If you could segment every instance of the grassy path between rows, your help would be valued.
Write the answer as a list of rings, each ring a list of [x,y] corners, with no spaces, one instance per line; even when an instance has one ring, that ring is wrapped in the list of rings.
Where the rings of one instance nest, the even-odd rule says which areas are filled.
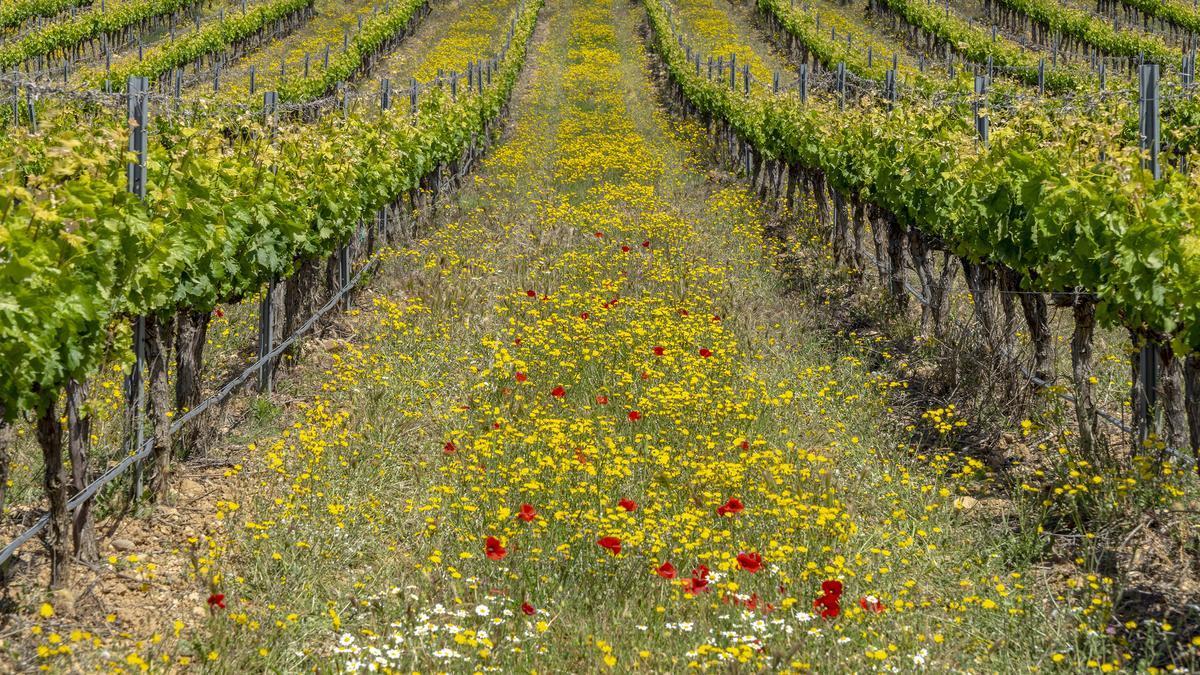
[[[1082,665],[1102,643],[1085,632],[1094,585],[1071,597],[1052,597],[1025,566],[1023,547],[1007,523],[956,507],[956,498],[984,473],[976,461],[911,453],[889,414],[889,398],[901,386],[820,338],[819,313],[780,292],[766,215],[743,190],[703,164],[702,128],[670,119],[660,108],[643,42],[641,6],[622,0],[549,1],[509,129],[436,228],[394,254],[344,324],[344,339],[325,340],[276,397],[278,416],[244,441],[245,457],[228,470],[207,529],[179,542],[177,556],[189,562],[201,625],[137,642],[130,664],[199,665],[214,672],[398,671],[682,672],[690,666],[842,672],[923,669],[1015,672]],[[113,662],[127,657],[110,645]]]

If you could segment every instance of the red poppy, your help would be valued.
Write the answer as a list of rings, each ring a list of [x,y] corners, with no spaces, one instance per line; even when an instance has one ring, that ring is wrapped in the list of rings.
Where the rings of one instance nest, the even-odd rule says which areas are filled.
[[[628,414],[628,418],[631,422],[635,422],[641,419],[642,416],[640,412],[636,410],[631,410]]]
[[[627,245],[623,245],[621,248],[622,252],[626,253],[630,251],[630,247]]]
[[[841,582],[837,580],[827,580],[822,583],[822,589],[823,595],[814,601],[814,608],[821,609],[820,614],[822,618],[829,619],[837,617],[841,612],[839,601],[841,595],[843,591],[843,586]]]
[[[219,308],[214,309],[214,314],[219,318],[223,318],[224,316],[224,312],[221,308],[217,307]]]
[[[588,320],[589,316],[590,316],[588,312],[583,312],[579,315],[582,320]]]
[[[674,579],[677,575],[677,570],[669,561],[664,563],[656,569],[656,574],[661,577],[668,580]]]
[[[712,352],[706,348],[700,348],[699,351],[699,355],[704,358],[708,358],[712,356]]]
[[[641,374],[641,379],[645,380],[649,379],[650,375],[648,372],[644,371]]]
[[[215,609],[215,608],[224,609],[226,608],[225,599],[225,594],[215,593],[209,596],[207,600],[208,607]]]
[[[885,610],[885,606],[883,604],[877,597],[870,595],[860,598],[859,605],[865,610],[875,613],[881,613]]]
[[[601,238],[604,236],[603,232],[596,231],[594,235],[597,238]]]
[[[493,422],[492,427],[494,430],[499,430],[502,424],[498,421],[494,421],[496,422]]]
[[[561,385],[555,387],[551,392],[552,396],[559,398],[565,397],[565,389]]]
[[[452,454],[456,452],[457,448],[453,441],[447,441],[444,446],[443,450],[445,454]]]
[[[526,382],[528,378],[526,373],[519,371],[515,372],[515,380],[520,383]]]
[[[577,448],[575,451],[575,457],[577,461],[581,464],[587,464],[589,460],[588,459],[586,454],[582,450]]]
[[[597,404],[604,405],[608,404],[608,397],[604,395],[597,395],[595,399]]]
[[[661,346],[653,346],[653,353],[657,356],[663,356],[665,352],[665,348]]]
[[[749,442],[745,440],[744,439],[740,445],[741,449],[745,451],[749,449]]]
[[[515,338],[514,341],[514,345],[518,346],[522,344],[522,338]]]
[[[694,593],[704,590],[709,583],[708,576],[710,570],[704,565],[700,565],[692,571],[692,575],[690,579],[685,579],[683,585],[685,591]]]
[[[527,503],[523,503],[520,507],[520,511],[517,515],[518,518],[528,523],[533,521],[538,516],[533,506]]]
[[[641,244],[643,248],[649,248],[650,246],[650,242],[649,240],[645,240]]]
[[[743,503],[738,498],[732,497],[725,503],[717,508],[717,513],[722,516],[731,514],[735,515],[742,512],[745,509]]]
[[[820,609],[820,616],[825,619],[829,619],[836,618],[840,613],[840,604],[837,596],[825,596],[814,601],[814,608]]]
[[[762,568],[762,558],[761,554],[754,552],[747,553],[743,551],[737,555],[737,562],[742,569],[751,573],[758,573]]]
[[[689,312],[685,309],[680,309],[682,310],[679,310],[680,315],[684,317],[688,317],[689,316]]]
[[[536,615],[537,611],[530,603],[524,602],[521,606],[521,610],[525,615],[529,616]]]
[[[618,555],[621,551],[621,542],[619,538],[614,536],[607,536],[600,538],[596,543],[603,548],[607,549],[613,555]]]
[[[500,540],[492,536],[486,537],[485,550],[486,556],[490,559],[496,561],[502,560],[507,554],[506,548],[502,546]]]
[[[537,294],[535,290],[530,289],[526,291],[526,295],[531,298],[535,298]]]
[[[635,501],[628,498],[624,498],[619,501],[619,504],[625,511],[630,512],[637,510],[637,504]]]

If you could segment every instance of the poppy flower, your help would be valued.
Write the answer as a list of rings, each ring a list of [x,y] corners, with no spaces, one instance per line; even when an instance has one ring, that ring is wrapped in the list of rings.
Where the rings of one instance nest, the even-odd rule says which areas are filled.
[[[589,461],[586,454],[582,450],[577,448],[575,451],[575,459],[581,464],[588,464]]]
[[[595,399],[598,405],[604,405],[608,404],[608,397],[605,395],[597,395]]]
[[[485,548],[486,557],[492,560],[497,561],[502,560],[507,554],[506,548],[501,544],[500,540],[493,536],[486,537]]]
[[[452,454],[456,452],[457,448],[453,441],[447,441],[444,446],[443,450],[445,454]]]
[[[619,501],[619,504],[625,511],[630,512],[637,510],[637,504],[635,501],[628,498],[624,498]]]
[[[521,610],[525,615],[530,616],[535,615],[538,611],[531,604],[527,602],[523,602],[521,606]]]
[[[712,352],[706,348],[699,348],[699,355],[704,358],[708,358],[712,356]]]
[[[522,338],[515,338],[514,341],[514,345],[520,346],[522,343]]]
[[[631,410],[628,414],[628,418],[631,422],[635,422],[641,419],[642,415],[639,411],[635,410]]]
[[[820,609],[820,616],[825,619],[830,619],[838,617],[841,610],[839,602],[837,597],[824,596],[814,602],[814,608]]]
[[[537,515],[536,511],[533,506],[527,503],[523,503],[520,507],[517,517],[525,522],[531,522],[536,519]]]
[[[224,316],[224,312],[221,308],[217,307],[219,308],[214,309],[214,314],[219,318],[223,318]]]
[[[621,551],[621,542],[619,538],[614,536],[607,536],[600,538],[596,543],[603,548],[607,549],[612,555],[618,555]]]
[[[620,248],[622,252],[627,253],[630,251],[630,247],[628,245],[624,245]]]
[[[740,446],[743,451],[745,451],[749,449],[749,442],[745,440],[744,439],[740,445]]]
[[[589,319],[589,315],[590,316],[588,312],[583,312],[579,315],[581,319],[585,321]]]
[[[665,348],[662,346],[653,346],[653,353],[657,356],[663,356],[665,352]]]
[[[555,387],[551,392],[552,396],[559,398],[565,397],[565,389],[561,385]]]
[[[515,379],[518,383],[522,383],[526,382],[528,378],[526,373],[519,371],[515,372]]]
[[[859,604],[864,610],[875,613],[882,613],[885,609],[883,603],[876,597],[872,595],[868,595],[860,599]]]
[[[208,607],[215,609],[217,608],[222,609],[226,609],[225,598],[225,594],[215,593],[209,596],[207,600]]]
[[[598,231],[593,234],[597,238],[603,238],[604,234],[603,232]]]
[[[656,569],[656,574],[661,577],[668,580],[674,579],[677,575],[677,570],[668,560]]]
[[[641,379],[644,380],[648,380],[650,376],[649,372],[643,371],[641,374]]]
[[[642,242],[641,246],[644,248],[649,248],[650,246],[650,240],[646,240]]]
[[[828,619],[835,618],[839,615],[841,610],[839,602],[840,597],[843,591],[843,586],[841,582],[837,580],[827,580],[822,583],[822,589],[823,595],[814,601],[814,608],[821,609],[820,614],[823,618]]]
[[[531,298],[535,298],[537,294],[535,290],[530,289],[526,291],[526,295]]]
[[[495,421],[494,423],[493,421],[492,427],[494,430],[498,430],[501,428],[501,424],[499,421]]]
[[[762,568],[762,555],[756,552],[740,552],[736,558],[739,565],[743,570],[752,573],[758,573]]]
[[[685,309],[680,309],[682,310],[679,310],[680,315],[684,317],[688,317],[689,316],[689,312]]]
[[[722,516],[729,515],[735,515],[744,511],[744,505],[738,498],[732,497],[727,500],[727,502],[716,509],[717,513]]]
[[[707,587],[709,582],[708,575],[710,570],[704,565],[700,565],[692,571],[692,575],[690,579],[685,579],[683,585],[685,591],[693,593],[701,591]]]

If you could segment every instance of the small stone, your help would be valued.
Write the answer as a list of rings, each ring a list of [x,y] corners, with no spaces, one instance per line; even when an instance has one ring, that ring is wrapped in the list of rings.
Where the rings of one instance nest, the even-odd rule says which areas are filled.
[[[55,609],[57,613],[64,615],[73,615],[75,608],[75,593],[69,589],[60,589],[52,593],[52,605]]]
[[[184,479],[180,484],[179,489],[180,493],[188,497],[193,497],[198,496],[204,493],[204,487],[196,481],[189,479]]]
[[[134,549],[135,545],[131,540],[122,538],[112,539],[110,543],[113,549],[119,551],[130,551]]]
[[[976,506],[978,502],[975,498],[968,496],[955,498],[953,503],[955,508],[965,510],[969,510]]]

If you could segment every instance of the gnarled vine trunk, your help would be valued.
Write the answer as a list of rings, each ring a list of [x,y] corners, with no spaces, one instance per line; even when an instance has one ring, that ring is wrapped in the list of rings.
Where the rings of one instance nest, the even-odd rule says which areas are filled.
[[[1100,464],[1104,441],[1100,435],[1098,423],[1099,419],[1092,393],[1094,366],[1093,339],[1096,321],[1095,314],[1095,297],[1087,294],[1078,294],[1072,307],[1074,323],[1071,345],[1072,365],[1072,375],[1075,397],[1075,408],[1080,447],[1084,457],[1096,464]]]
[[[211,313],[192,310],[180,310],[177,316],[176,349],[175,413],[177,418],[193,408],[202,401],[201,377],[203,370],[203,354]],[[177,440],[180,458],[202,450],[202,426],[197,419],[181,429]]]
[[[69,494],[72,498],[86,487],[89,479],[89,458],[91,422],[84,409],[87,393],[87,385],[73,379],[68,384],[66,390],[66,403],[68,431],[68,453],[71,463],[71,482]],[[76,557],[85,561],[92,562],[98,560],[99,552],[91,508],[93,500],[89,499],[81,504],[73,517],[72,528],[72,540]]]
[[[62,429],[55,401],[51,399],[44,403],[37,421],[37,435],[43,458],[43,488],[48,504],[49,523],[43,534],[43,540],[49,552],[51,577],[50,586],[53,590],[68,585],[70,576],[69,557],[70,525],[67,504],[67,483],[63,457]]]
[[[168,380],[169,347],[172,340],[172,320],[150,314],[146,319],[146,335],[145,348],[147,367],[147,418],[152,426],[153,440],[152,451],[154,470],[151,486],[151,498],[159,501],[166,496],[171,466],[171,439],[169,411],[171,407]]]

